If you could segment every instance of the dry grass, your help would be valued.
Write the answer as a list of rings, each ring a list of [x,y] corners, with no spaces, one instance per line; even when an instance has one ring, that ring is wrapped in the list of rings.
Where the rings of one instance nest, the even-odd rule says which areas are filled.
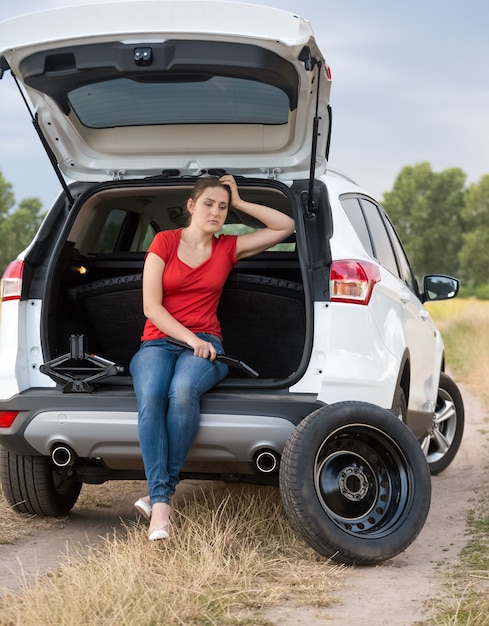
[[[472,299],[462,300],[455,300],[447,302],[431,303],[427,306],[444,338],[447,364],[450,370],[455,373],[457,380],[463,383],[468,390],[484,400],[485,406],[489,407],[489,387],[488,383],[489,361],[489,302]]]
[[[6,502],[0,484],[0,544],[12,544],[38,530],[47,530],[63,527],[67,521],[68,517],[50,518],[26,514],[20,514],[14,511]],[[84,485],[75,508],[80,511],[106,508],[110,509],[114,502],[119,501],[130,485],[134,488],[138,483],[134,481],[129,483],[125,481],[115,481],[99,485]],[[141,492],[146,491],[146,483],[140,480]]]
[[[178,509],[170,540],[148,544],[145,527],[129,526],[125,538],[116,537],[93,549],[88,556],[76,555],[52,574],[39,580],[21,594],[7,593],[0,602],[0,625],[104,625],[202,625],[265,626],[270,623],[263,615],[262,610],[286,601],[305,606],[326,607],[331,605],[334,591],[338,588],[346,568],[331,564],[306,547],[293,533],[285,517],[277,489],[235,486],[218,488],[195,495]]]
[[[56,528],[65,523],[65,518],[44,518],[32,515],[20,514],[14,512],[4,499],[3,493],[0,484],[0,544],[10,544],[28,535],[34,530]]]

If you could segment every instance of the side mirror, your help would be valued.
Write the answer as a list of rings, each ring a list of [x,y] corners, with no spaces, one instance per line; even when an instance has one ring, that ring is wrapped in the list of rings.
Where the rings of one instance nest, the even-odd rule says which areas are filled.
[[[460,282],[458,279],[444,275],[426,275],[422,281],[422,290],[421,297],[423,302],[430,301],[450,299],[455,297],[458,293],[460,286]]]

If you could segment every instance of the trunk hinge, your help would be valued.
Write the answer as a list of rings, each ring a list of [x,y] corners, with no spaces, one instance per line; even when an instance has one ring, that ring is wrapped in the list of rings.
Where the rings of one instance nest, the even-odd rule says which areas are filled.
[[[42,132],[37,117],[33,114],[26,97],[21,87],[19,82],[13,72],[10,72],[16,84],[19,91],[30,116],[34,127],[52,166],[58,179],[59,180],[68,200],[70,208],[74,205],[74,199],[68,186],[59,168],[57,160],[55,155],[48,143],[46,138]]]

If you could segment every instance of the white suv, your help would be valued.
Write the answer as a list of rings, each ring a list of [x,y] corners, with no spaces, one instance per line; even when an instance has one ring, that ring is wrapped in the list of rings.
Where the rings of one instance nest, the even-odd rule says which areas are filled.
[[[330,70],[316,44],[308,22],[284,11],[230,2],[159,0],[101,4],[40,12],[0,23],[0,72],[12,71],[63,188],[31,245],[8,266],[3,276],[0,336],[0,474],[5,497],[16,510],[42,515],[64,515],[74,506],[83,483],[145,478],[137,436],[137,407],[127,363],[138,348],[142,326],[141,273],[145,251],[156,232],[181,226],[186,197],[197,176],[227,173],[235,175],[243,198],[277,208],[295,218],[296,232],[290,240],[237,265],[224,290],[219,310],[226,352],[235,359],[228,378],[203,397],[200,430],[181,476],[279,485],[290,524],[320,553],[346,563],[376,563],[401,552],[414,540],[424,524],[430,506],[430,473],[446,468],[457,451],[463,428],[463,404],[456,385],[444,374],[444,344],[422,302],[456,296],[459,281],[447,276],[427,276],[419,289],[394,228],[380,205],[365,191],[327,166],[331,129]],[[261,228],[247,216],[231,209],[226,226],[228,233]]]

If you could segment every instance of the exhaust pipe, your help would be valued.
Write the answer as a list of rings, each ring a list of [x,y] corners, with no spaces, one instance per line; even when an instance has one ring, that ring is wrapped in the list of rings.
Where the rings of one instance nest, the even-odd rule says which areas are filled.
[[[75,463],[76,456],[72,449],[67,446],[63,444],[59,444],[54,447],[52,451],[51,456],[52,461],[56,467],[61,468],[71,467]]]
[[[280,457],[278,453],[272,450],[262,450],[257,453],[254,460],[256,469],[259,473],[264,474],[270,474],[278,470],[279,465],[280,461]]]

